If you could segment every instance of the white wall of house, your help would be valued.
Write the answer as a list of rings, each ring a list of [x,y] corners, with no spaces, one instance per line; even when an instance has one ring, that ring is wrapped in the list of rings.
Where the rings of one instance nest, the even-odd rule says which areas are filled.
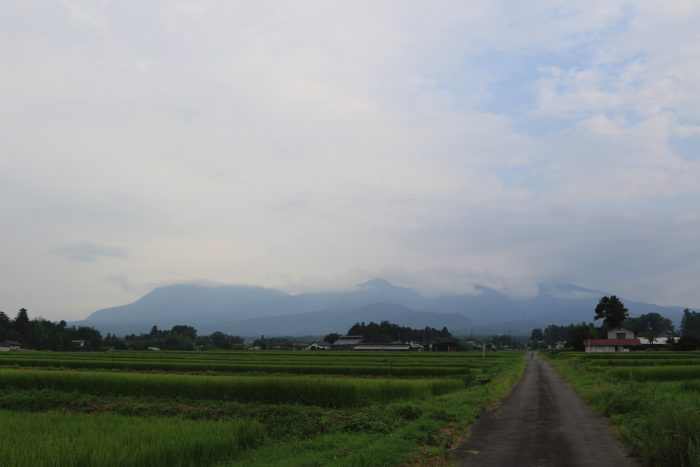
[[[628,352],[631,350],[623,346],[607,345],[585,345],[585,352],[591,353],[606,352]]]
[[[606,346],[596,345],[594,346],[588,345],[585,347],[585,351],[589,353],[606,352],[615,352],[617,347],[613,346]]]
[[[635,335],[633,331],[625,328],[616,328],[608,331],[607,336],[608,339],[634,339]]]

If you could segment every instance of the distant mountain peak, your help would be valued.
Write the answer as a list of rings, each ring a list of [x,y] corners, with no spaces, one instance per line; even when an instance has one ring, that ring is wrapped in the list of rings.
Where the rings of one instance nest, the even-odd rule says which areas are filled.
[[[358,283],[358,287],[365,289],[383,289],[396,288],[396,286],[388,281],[382,278],[374,278],[366,282],[359,284]]]
[[[583,299],[600,297],[607,294],[601,291],[589,289],[571,284],[563,284],[545,283],[543,284],[539,284],[539,291],[541,295],[545,295],[556,298],[565,299]]]

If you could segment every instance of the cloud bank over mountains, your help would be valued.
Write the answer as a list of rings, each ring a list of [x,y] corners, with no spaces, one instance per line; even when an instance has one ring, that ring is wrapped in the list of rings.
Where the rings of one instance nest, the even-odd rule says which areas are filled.
[[[134,300],[157,285],[203,279],[224,283],[260,284],[290,292],[335,290],[377,275],[431,294],[469,292],[477,282],[520,296],[534,296],[541,281],[569,282],[657,303],[699,305],[700,245],[700,47],[700,5],[694,1],[536,1],[523,5],[509,1],[371,2],[88,2],[68,0],[52,3],[9,1],[0,6],[0,55],[7,71],[0,78],[3,155],[0,159],[0,305],[9,313],[22,306],[50,319],[76,319],[95,309]]]
[[[593,321],[595,305],[607,293],[564,284],[539,285],[536,296],[518,299],[486,286],[477,286],[474,294],[456,294],[427,297],[414,289],[396,286],[381,278],[375,278],[345,292],[289,294],[273,289],[248,286],[209,286],[182,284],[158,288],[130,304],[98,310],[76,324],[93,326],[104,332],[118,335],[146,333],[155,325],[162,329],[169,329],[176,325],[186,323],[195,327],[201,335],[217,331],[244,336],[320,336],[331,332],[346,333],[354,323],[386,321],[419,329],[430,327],[440,329],[445,327],[457,335],[504,333],[529,336],[533,327]],[[624,299],[632,317],[651,312],[659,313],[679,323],[682,307],[665,307]]]

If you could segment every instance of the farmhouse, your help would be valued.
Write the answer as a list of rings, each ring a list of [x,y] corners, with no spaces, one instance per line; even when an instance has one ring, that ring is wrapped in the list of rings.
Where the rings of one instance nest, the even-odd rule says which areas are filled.
[[[21,343],[20,343],[16,341],[0,341],[0,352],[7,352],[12,351],[21,350]]]
[[[333,343],[332,348],[335,350],[348,350],[353,349],[356,345],[361,343],[363,340],[363,336],[341,336]]]
[[[71,344],[72,348],[81,350],[85,348],[87,341],[88,340],[71,340]]]
[[[628,352],[633,347],[640,345],[640,340],[636,338],[634,332],[625,328],[616,328],[608,331],[606,339],[588,339],[584,340],[585,352],[589,353],[600,352]]]
[[[454,351],[458,350],[458,345],[456,341],[450,340],[435,342],[430,345],[430,351]]]
[[[304,347],[304,350],[328,350],[332,349],[332,344],[329,343],[324,341],[325,342],[316,343],[318,342],[313,342],[310,344]]]

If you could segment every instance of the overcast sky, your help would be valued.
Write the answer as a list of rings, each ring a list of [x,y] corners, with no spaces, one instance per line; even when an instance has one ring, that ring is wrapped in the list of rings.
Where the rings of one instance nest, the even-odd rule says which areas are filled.
[[[474,282],[526,295],[540,282],[567,282],[661,304],[700,306],[700,4],[697,0],[637,1],[304,1],[51,1],[5,0],[0,5],[0,307],[13,317],[19,307],[50,319],[80,319],[98,308],[130,302],[158,285],[186,281],[257,284],[292,292],[349,288],[376,275],[429,294],[471,290]]]

